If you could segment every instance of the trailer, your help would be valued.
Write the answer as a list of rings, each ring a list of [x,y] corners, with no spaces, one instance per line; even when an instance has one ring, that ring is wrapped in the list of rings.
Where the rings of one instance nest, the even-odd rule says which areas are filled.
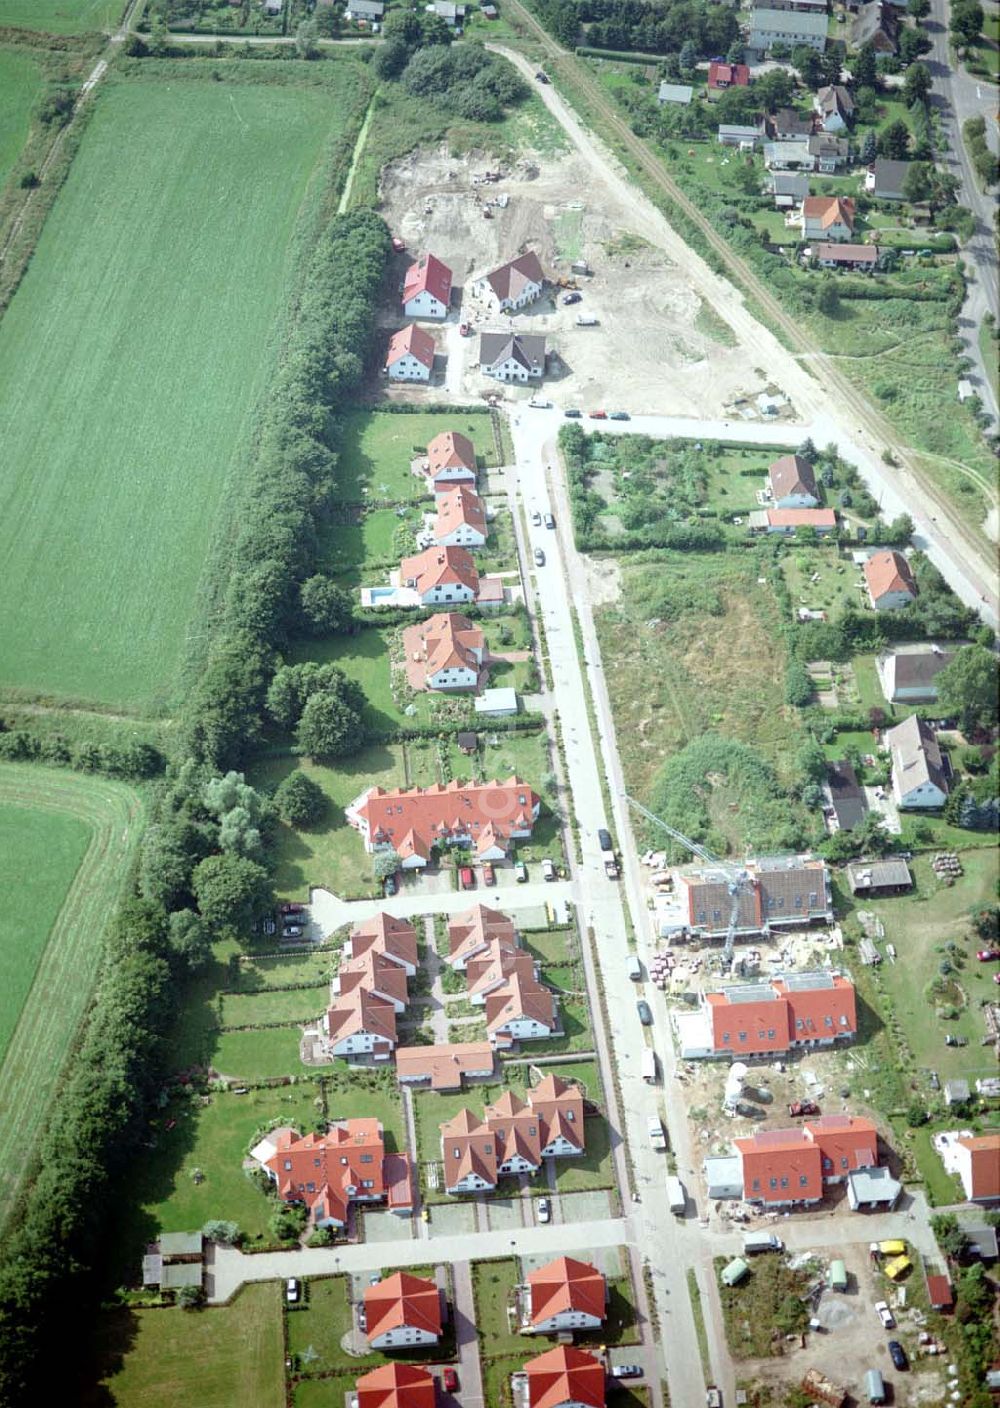
[[[685,1187],[681,1179],[671,1174],[666,1181],[667,1200],[670,1211],[676,1216],[682,1215],[685,1211],[687,1202],[687,1195]]]
[[[655,1084],[657,1080],[658,1066],[656,1052],[650,1047],[645,1047],[641,1059],[641,1077],[646,1084]]]

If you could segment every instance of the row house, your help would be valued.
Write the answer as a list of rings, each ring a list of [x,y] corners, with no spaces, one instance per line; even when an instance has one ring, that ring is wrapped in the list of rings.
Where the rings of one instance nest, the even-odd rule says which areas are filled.
[[[853,983],[841,973],[824,971],[789,973],[761,981],[729,985],[704,995],[698,1012],[677,1014],[674,1020],[683,1059],[725,1058],[745,1061],[755,1057],[780,1057],[795,1049],[824,1047],[853,1039],[857,1033],[856,995]]]
[[[580,1157],[585,1151],[583,1098],[578,1088],[548,1074],[528,1094],[527,1103],[508,1090],[494,1105],[486,1107],[481,1121],[467,1108],[460,1110],[454,1118],[441,1124],[441,1147],[446,1192],[456,1195],[494,1190],[501,1176],[536,1172],[547,1157]]]
[[[508,916],[480,904],[452,919],[449,924],[450,963],[457,972],[466,971],[470,1002],[485,1009],[487,1036],[493,1046],[503,1050],[519,1040],[536,1040],[551,1037],[558,1029],[557,1003],[553,992],[539,982],[537,965],[520,946],[519,936]]]
[[[408,1000],[408,978],[416,973],[418,949],[415,928],[407,921],[381,913],[351,931],[345,944],[338,972],[331,982],[331,1003],[321,1023],[323,1048],[328,1056],[354,1060],[388,1062],[397,1043],[396,1017],[405,1010]]]

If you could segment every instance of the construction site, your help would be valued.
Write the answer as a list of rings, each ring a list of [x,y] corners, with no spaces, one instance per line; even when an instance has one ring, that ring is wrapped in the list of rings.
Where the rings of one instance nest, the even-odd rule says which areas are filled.
[[[487,393],[509,398],[527,394],[484,379],[477,367],[478,331],[510,329],[511,319],[490,314],[469,293],[470,279],[531,248],[538,256],[550,285],[541,298],[516,315],[517,330],[547,337],[548,364],[544,386],[558,386],[559,404],[588,410],[628,404],[633,413],[724,415],[737,403],[753,406],[773,384],[763,368],[758,369],[732,329],[703,303],[680,267],[638,232],[627,208],[617,206],[612,187],[595,190],[591,170],[576,153],[543,157],[530,151],[514,162],[498,165],[496,157],[472,153],[458,161],[443,147],[417,150],[384,168],[380,189],[381,211],[410,258],[430,251],[452,269],[454,325],[439,332],[439,351],[449,358],[445,378],[449,394],[473,398]],[[473,336],[458,336],[462,323]]]

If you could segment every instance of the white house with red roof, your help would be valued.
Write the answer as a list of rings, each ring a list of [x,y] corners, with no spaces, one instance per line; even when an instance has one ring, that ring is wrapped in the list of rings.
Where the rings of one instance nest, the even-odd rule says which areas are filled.
[[[837,1113],[794,1127],[760,1131],[733,1141],[734,1155],[707,1159],[705,1167],[709,1196],[741,1197],[747,1201],[775,1208],[819,1203],[830,1185],[848,1184],[848,1203],[852,1210],[871,1207],[894,1208],[903,1188],[879,1162],[877,1128],[870,1119]]]
[[[599,1329],[607,1315],[607,1284],[604,1275],[593,1266],[574,1258],[562,1256],[528,1274],[519,1298],[523,1331],[535,1334],[551,1334]]]
[[[885,550],[872,553],[864,563],[863,573],[868,596],[873,609],[878,611],[903,609],[918,596],[918,590],[911,566],[903,554],[894,550]]]
[[[853,236],[856,205],[852,197],[833,196],[807,196],[803,201],[801,215],[803,240],[822,240],[828,242],[849,242]]]
[[[797,454],[791,454],[780,457],[770,464],[768,471],[768,486],[772,505],[776,508],[816,508],[819,504],[819,493],[814,471],[810,462]]]
[[[325,1135],[312,1132],[303,1136],[288,1126],[271,1132],[253,1148],[251,1155],[277,1187],[280,1198],[286,1203],[306,1205],[312,1226],[341,1227],[347,1225],[349,1205],[353,1202],[373,1203],[385,1199],[384,1162],[385,1154],[382,1124],[376,1119],[352,1119],[330,1125]]]
[[[583,1097],[578,1087],[549,1075],[528,1091],[526,1102],[508,1091],[494,1104],[486,1106],[481,1120],[465,1107],[451,1119],[441,1124],[441,1156],[444,1167],[446,1191],[453,1195],[494,1190],[501,1175],[536,1172],[544,1158],[579,1157],[585,1152]]]
[[[402,298],[403,311],[406,316],[414,318],[446,319],[450,306],[452,285],[452,270],[433,254],[426,254],[409,267],[405,277]]]
[[[410,977],[415,976],[418,964],[418,946],[415,927],[410,921],[396,917],[382,911],[358,925],[350,931],[342,949],[343,958],[356,959],[373,950],[398,965]]]
[[[436,511],[431,528],[434,543],[439,546],[455,546],[471,549],[479,548],[485,545],[488,534],[486,511],[484,503],[474,489],[464,484],[460,484],[436,495]]]
[[[437,1408],[438,1399],[435,1379],[428,1369],[400,1363],[386,1363],[357,1379],[355,1385],[356,1391],[355,1408]]]
[[[383,369],[390,380],[429,382],[433,370],[435,354],[435,343],[430,333],[414,324],[410,324],[391,336]]]
[[[813,972],[788,973],[760,981],[728,985],[704,995],[699,1011],[674,1015],[682,1059],[724,1058],[742,1060],[755,1056],[780,1056],[796,1048],[822,1047],[853,1039],[857,1033],[856,993],[852,981],[839,972],[822,970]]]
[[[419,554],[405,558],[401,562],[398,575],[400,586],[413,589],[422,605],[439,605],[449,603],[466,603],[475,601],[479,586],[479,575],[472,558],[465,548],[447,546],[429,548]]]
[[[606,1380],[604,1364],[592,1355],[573,1346],[559,1345],[525,1363],[523,1375],[513,1376],[526,1384],[526,1408],[605,1408],[606,1400],[605,1392]]]
[[[475,487],[477,472],[477,463],[474,445],[469,437],[457,431],[446,431],[438,434],[427,445],[423,470],[435,494],[445,492],[460,484]]]
[[[963,1131],[955,1137],[952,1150],[953,1166],[958,1172],[967,1200],[975,1202],[1000,1202],[1000,1132],[995,1131],[975,1136],[969,1131]]]
[[[350,1060],[364,1058],[387,1063],[397,1042],[395,1005],[360,985],[345,994],[336,997],[321,1021],[323,1048],[327,1056]]]
[[[437,614],[403,631],[402,638],[408,684],[414,689],[452,692],[478,689],[486,654],[485,638],[482,629],[460,613],[449,612]]]
[[[554,1035],[558,1027],[557,1004],[552,991],[532,978],[515,972],[501,985],[485,997],[487,1037],[497,1048],[509,1047],[514,1041],[546,1039]]]
[[[368,788],[353,801],[345,811],[347,822],[358,830],[369,853],[382,849],[396,849],[404,869],[420,868],[428,864],[434,846],[451,843],[469,847],[478,858],[491,859],[507,853],[511,840],[530,837],[540,809],[540,798],[514,774],[504,781],[434,784],[427,788],[394,789]]]
[[[434,1281],[404,1272],[397,1272],[364,1290],[364,1302],[368,1341],[372,1348],[385,1349],[438,1344],[442,1329],[441,1293]]]

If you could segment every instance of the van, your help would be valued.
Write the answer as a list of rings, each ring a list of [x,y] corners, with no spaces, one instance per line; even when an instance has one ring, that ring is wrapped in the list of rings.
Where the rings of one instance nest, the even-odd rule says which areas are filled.
[[[555,867],[553,861],[548,858],[544,858],[541,863],[541,869],[544,881],[554,881],[556,877]]]
[[[885,1385],[879,1369],[869,1369],[865,1376],[865,1388],[866,1400],[869,1404],[876,1405],[886,1404],[887,1400]]]
[[[645,1047],[641,1059],[641,1077],[646,1084],[656,1084],[658,1070],[656,1053],[651,1047]]]
[[[633,954],[628,956],[626,963],[626,971],[629,979],[636,982],[641,981],[642,977],[642,965],[640,959]]]
[[[764,1231],[744,1233],[743,1242],[743,1249],[744,1255],[772,1252],[783,1252],[783,1242],[776,1234]]]
[[[666,1180],[667,1201],[671,1213],[677,1216],[682,1216],[686,1210],[687,1196],[683,1182],[677,1176],[669,1175]]]
[[[905,1254],[907,1249],[907,1244],[904,1240],[896,1239],[894,1240],[886,1240],[877,1244],[878,1251],[884,1256],[893,1257],[899,1256]],[[874,1250],[876,1244],[872,1244],[872,1250]]]
[[[828,1273],[828,1283],[831,1290],[842,1292],[847,1291],[848,1280],[845,1262],[841,1259],[836,1259],[831,1262]]]

